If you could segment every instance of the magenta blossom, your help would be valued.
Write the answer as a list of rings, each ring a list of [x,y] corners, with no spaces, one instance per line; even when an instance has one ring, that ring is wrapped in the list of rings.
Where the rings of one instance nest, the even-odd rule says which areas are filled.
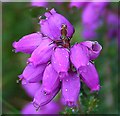
[[[84,42],[78,43],[72,46],[70,45],[70,41],[72,37],[74,32],[74,28],[70,22],[63,16],[59,14],[53,9],[45,13],[46,19],[41,19],[40,24],[41,28],[42,38],[40,35],[40,40],[36,36],[32,38],[37,38],[37,40],[35,39],[32,43],[31,38],[29,42],[30,43],[26,43],[25,38],[23,38],[18,42],[20,47],[15,47],[13,43],[13,47],[19,51],[23,52],[24,51],[20,49],[24,47],[25,51],[31,53],[31,54],[30,58],[26,61],[28,61],[28,65],[27,66],[23,72],[19,77],[22,82],[23,86],[24,84],[26,85],[30,83],[40,83],[41,81],[41,85],[38,90],[37,88],[34,97],[33,104],[37,109],[41,108],[48,104],[59,92],[61,89],[62,99],[64,103],[64,104],[70,107],[73,107],[77,105],[77,103],[79,96],[81,83],[80,80],[82,79],[85,84],[90,88],[91,92],[98,91],[100,88],[100,86],[98,74],[94,64],[91,63],[91,61],[96,59],[99,55],[102,49],[101,45],[97,42],[88,41]],[[33,51],[29,52],[33,46],[35,46]],[[38,41],[38,39],[40,43],[36,45],[36,41]],[[24,39],[25,42],[23,42]],[[19,43],[22,41],[22,43]],[[26,48],[27,45],[27,50]]]
[[[60,112],[61,108],[61,106],[59,102],[51,101],[53,102],[48,103],[47,105],[43,106],[39,109],[38,110],[37,112],[33,105],[33,103],[29,103],[24,106],[21,112],[21,114],[58,114]],[[33,98],[37,90],[38,91],[40,89],[41,85],[40,83],[29,83],[25,85],[22,85],[22,86],[28,94],[29,96]]]
[[[70,38],[71,38],[74,32],[74,28],[70,22],[63,16],[60,14],[56,13],[56,12],[53,8],[52,10],[46,13],[45,12],[46,19],[44,19],[40,20],[41,31],[45,36],[49,37],[53,40],[60,40],[61,38],[61,30],[63,27],[65,23],[67,29],[66,32],[67,30],[66,34],[67,32],[66,36]]]

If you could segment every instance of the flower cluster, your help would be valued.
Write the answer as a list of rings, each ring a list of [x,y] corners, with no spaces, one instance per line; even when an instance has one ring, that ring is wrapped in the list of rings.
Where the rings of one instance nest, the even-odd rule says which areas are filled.
[[[31,54],[30,58],[28,58],[27,63],[28,63],[26,67],[21,75],[19,75],[19,79],[23,82],[21,83],[26,85],[30,83],[41,83],[41,84],[40,88],[36,91],[34,97],[33,104],[37,109],[49,103],[57,94],[60,90],[61,88],[62,99],[64,104],[70,107],[76,106],[80,91],[80,79],[90,88],[91,92],[98,91],[100,88],[99,79],[97,71],[92,61],[96,59],[99,55],[101,51],[102,47],[101,46],[98,42],[88,41],[83,42],[74,44],[73,46],[70,45],[70,41],[74,33],[74,28],[70,22],[63,16],[62,15],[57,13],[54,9],[52,9],[45,13],[45,15],[46,19],[41,19],[39,23],[40,25],[40,32],[27,35],[22,38],[17,42],[12,43],[14,48],[15,48],[15,52],[21,52],[29,54]]]

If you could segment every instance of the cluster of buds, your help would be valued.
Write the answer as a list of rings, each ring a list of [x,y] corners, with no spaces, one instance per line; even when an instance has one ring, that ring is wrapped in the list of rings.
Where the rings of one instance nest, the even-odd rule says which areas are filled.
[[[40,32],[36,33],[33,33],[25,36],[18,41],[13,43],[13,47],[15,48],[15,52],[22,52],[27,54],[31,54],[30,58],[28,58],[26,67],[21,75],[19,75],[19,80],[21,80],[23,85],[23,86],[32,83],[39,83],[41,84],[40,88],[36,91],[34,96],[33,105],[38,109],[42,106],[46,105],[47,104],[57,95],[61,88],[61,94],[62,100],[64,104],[70,107],[73,107],[77,105],[77,103],[79,96],[81,83],[80,79],[81,80],[90,88],[91,92],[97,91],[100,89],[99,78],[96,68],[92,61],[96,59],[99,55],[101,51],[102,47],[101,46],[98,42],[91,41],[87,41],[79,43],[77,43],[72,46],[70,41],[74,33],[74,28],[72,24],[63,16],[62,15],[57,13],[54,9],[52,9],[48,11],[45,14],[46,19],[41,19],[39,23],[40,25]]]

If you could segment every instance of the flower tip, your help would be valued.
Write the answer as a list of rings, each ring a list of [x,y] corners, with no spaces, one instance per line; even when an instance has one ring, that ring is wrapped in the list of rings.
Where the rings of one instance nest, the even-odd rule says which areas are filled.
[[[97,87],[92,88],[90,92],[91,93],[96,92],[94,91],[99,91],[101,87],[100,85],[97,85]]]
[[[11,50],[16,53],[20,51],[17,50],[17,42],[15,40],[12,45],[15,49]]]
[[[75,105],[74,101],[66,100],[66,105],[70,107],[76,106]]]
[[[12,45],[15,49],[17,46],[17,42],[15,40]]]

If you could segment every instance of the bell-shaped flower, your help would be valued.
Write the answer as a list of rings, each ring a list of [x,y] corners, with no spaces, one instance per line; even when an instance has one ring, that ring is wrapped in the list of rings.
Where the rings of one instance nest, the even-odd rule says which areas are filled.
[[[77,71],[79,67],[87,65],[89,62],[88,54],[88,50],[87,47],[86,47],[82,45],[77,43],[78,44],[75,44],[72,48],[71,46],[70,53],[70,59],[72,63],[75,67],[77,69]]]
[[[71,38],[74,32],[74,28],[70,22],[63,16],[62,15],[57,13],[54,9],[51,9],[51,10],[45,13],[46,19],[42,19],[40,20],[41,32],[45,35],[49,37],[53,40],[59,40],[61,36],[61,30],[63,25],[65,25],[67,28],[67,32],[66,36],[70,38]]]
[[[34,66],[38,66],[36,65],[47,63],[49,61],[50,61],[51,56],[52,54],[54,46],[55,48],[55,44],[53,44],[53,42],[49,39],[46,37],[45,36],[41,43],[38,47],[39,48],[35,49],[31,56],[28,60],[28,62],[31,62]]]
[[[23,37],[17,42],[13,42],[13,47],[15,48],[15,52],[21,52],[25,53],[30,54],[38,47],[42,40],[42,34],[40,33],[33,33],[28,35],[27,35]]]
[[[40,107],[45,105],[49,103],[56,95],[59,91],[60,89],[60,83],[55,90],[54,88],[54,92],[53,90],[50,94],[45,94],[43,86],[41,86],[41,87],[36,93],[34,97],[33,104],[38,110]]]
[[[43,64],[38,66],[34,66],[30,63],[31,64],[28,64],[21,75],[19,75],[19,77],[22,81],[22,84],[33,83],[40,82],[38,81],[42,80],[44,69],[45,71],[46,64]]]
[[[72,72],[70,72],[67,77],[62,80],[62,94],[63,100],[66,106],[67,105],[71,107],[78,105],[77,104],[77,102],[80,90],[80,79],[77,75],[76,73]]]
[[[84,83],[90,88],[91,92],[98,91],[99,91],[100,87],[99,82],[99,77],[97,71],[95,67],[92,63],[88,62],[90,63],[86,66],[81,67],[79,68],[79,72]]]
[[[60,83],[60,81],[58,77],[58,73],[56,72],[51,64],[49,64],[46,68],[43,75],[43,83],[42,81],[44,91],[46,94],[50,94],[53,90],[57,88]]]
[[[51,62],[53,67],[59,75],[59,77],[61,80],[66,76],[69,69],[70,64],[69,59],[69,52],[67,48],[57,47],[54,51],[52,55]]]
[[[102,49],[102,46],[96,41],[84,41],[86,42],[82,42],[81,44],[87,47],[89,52],[89,59],[91,60],[95,60],[99,55]]]

